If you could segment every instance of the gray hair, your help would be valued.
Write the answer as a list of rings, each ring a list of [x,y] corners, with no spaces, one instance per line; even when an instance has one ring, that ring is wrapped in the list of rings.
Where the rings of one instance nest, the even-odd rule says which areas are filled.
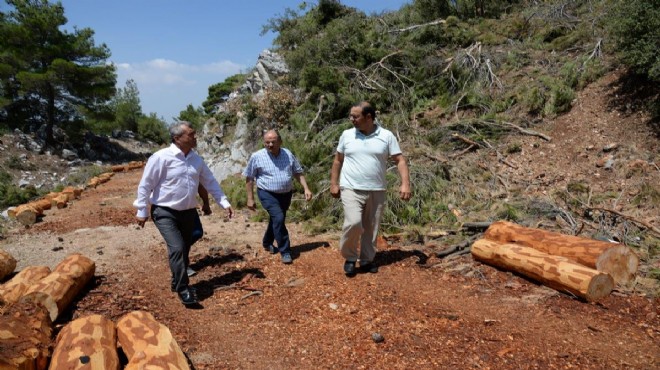
[[[174,143],[175,136],[176,137],[180,136],[182,135],[184,131],[184,127],[192,128],[192,124],[190,122],[186,121],[179,121],[169,127],[169,131],[172,143]]]

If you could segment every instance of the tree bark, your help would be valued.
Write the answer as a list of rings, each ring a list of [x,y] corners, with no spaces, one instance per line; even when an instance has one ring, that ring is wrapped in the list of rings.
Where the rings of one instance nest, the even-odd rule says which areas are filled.
[[[619,243],[611,243],[537,229],[528,228],[505,221],[499,221],[492,224],[484,234],[483,238],[502,243],[513,243],[532,248],[551,255],[566,257],[591,268],[610,274],[616,283],[625,284],[633,279],[639,265],[639,257],[628,247]]]
[[[21,297],[29,288],[31,286],[35,284],[47,276],[51,271],[49,267],[45,266],[30,266],[23,269],[10,280],[0,286],[0,300],[4,301],[7,304],[11,304],[19,301]]]
[[[116,347],[117,343],[116,329],[114,323],[100,315],[91,315],[74,320],[66,325],[57,336],[56,344],[49,368],[53,370],[64,369],[74,370],[79,369],[91,369],[116,370],[120,369],[120,362]]]
[[[10,306],[0,311],[0,369],[42,370],[46,369],[51,350],[52,323],[48,313],[42,306],[18,303]]]
[[[52,321],[55,321],[58,317],[81,291],[94,275],[95,270],[95,266],[94,262],[79,254],[73,254],[65,259],[57,265],[50,274],[40,281],[29,288],[21,298],[20,302],[34,302],[44,305],[49,312]]]
[[[504,244],[485,239],[479,239],[472,246],[472,253],[475,258],[485,263],[507,270],[514,271],[561,292],[567,292],[588,301],[597,301],[609,295],[614,286],[614,280],[609,274],[600,272],[577,263],[565,257],[549,255],[536,249],[515,244]]]
[[[123,316],[117,323],[117,331],[118,341],[129,362],[125,368],[127,370],[149,368],[164,368],[189,369],[187,360],[168,328],[156,321],[152,314],[144,311],[134,311]]]
[[[17,262],[13,256],[9,253],[1,249],[0,250],[0,281],[4,280],[9,274],[13,273],[14,269],[16,268]]]
[[[69,199],[68,195],[64,193],[61,193],[56,196],[52,198],[51,197],[51,202],[52,206],[58,208],[56,209],[61,209],[66,207],[68,203]]]

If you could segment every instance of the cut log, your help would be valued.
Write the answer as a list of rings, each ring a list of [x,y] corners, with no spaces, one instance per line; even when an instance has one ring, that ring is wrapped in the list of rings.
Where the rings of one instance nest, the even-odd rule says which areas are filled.
[[[52,206],[58,208],[56,209],[61,209],[67,206],[69,199],[69,195],[65,193],[59,193],[59,194],[52,198],[51,197],[51,202]]]
[[[7,304],[18,302],[23,294],[29,289],[29,287],[35,284],[47,276],[51,271],[49,267],[45,266],[29,266],[22,270],[11,279],[1,286],[0,287],[0,300],[4,301]]]
[[[587,267],[565,257],[549,255],[536,249],[515,244],[504,244],[485,239],[479,239],[471,246],[472,254],[476,259],[488,264],[507,270],[516,272],[542,283],[547,286],[562,292],[567,292],[588,301],[597,301],[609,295],[614,286],[614,280],[610,275]]]
[[[24,204],[16,207],[15,214],[16,219],[22,224],[27,226],[31,225],[35,223],[38,217],[43,215],[43,211],[41,211],[34,207],[30,204]]]
[[[98,177],[93,177],[87,181],[87,187],[95,188],[101,183]]]
[[[48,313],[42,306],[21,303],[8,306],[5,310],[0,310],[0,369],[34,369],[39,370],[46,369],[51,350],[52,323]]]
[[[125,172],[129,170],[129,169],[128,165],[114,165],[110,167],[113,172]]]
[[[171,369],[189,369],[187,360],[168,328],[156,321],[150,313],[142,311],[133,311],[123,316],[117,323],[117,330],[118,342],[129,361],[125,369],[144,369],[148,368]]]
[[[63,369],[91,369],[116,370],[120,369],[120,363],[117,351],[116,331],[114,323],[100,315],[91,315],[74,320],[66,325],[57,336],[56,344],[50,364],[48,368],[54,370]]]
[[[4,280],[9,274],[13,273],[14,269],[16,268],[17,262],[13,256],[9,253],[1,249],[0,250],[0,281]]]
[[[50,274],[37,283],[31,286],[20,299],[21,302],[32,302],[41,304],[46,307],[50,314],[51,320],[55,321],[58,317],[81,291],[94,275],[95,267],[94,262],[79,254],[73,254],[65,259],[57,265]]]
[[[633,279],[639,265],[639,257],[627,246],[617,243],[612,243],[557,233],[539,229],[528,228],[505,221],[499,221],[492,224],[484,234],[484,238],[502,243],[513,243],[536,249],[551,255],[566,257],[586,266],[610,274],[616,283],[625,284]]]
[[[51,208],[51,201],[48,199],[44,198],[33,202],[28,203],[31,205],[41,213],[42,215],[45,210],[50,210]]]
[[[83,190],[83,189],[77,187],[69,186],[68,186],[63,189],[61,193],[67,194],[69,197],[69,201],[76,199],[79,199]],[[73,197],[70,196],[72,195]]]

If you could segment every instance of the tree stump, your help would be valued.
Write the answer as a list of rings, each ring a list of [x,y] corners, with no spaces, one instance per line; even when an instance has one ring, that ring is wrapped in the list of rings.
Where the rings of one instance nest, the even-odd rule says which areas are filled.
[[[134,311],[123,316],[117,323],[117,334],[119,343],[129,361],[125,369],[143,369],[148,368],[171,369],[189,369],[187,360],[168,328],[157,322],[150,313],[142,311]]]
[[[49,368],[53,370],[64,369],[91,369],[116,370],[120,369],[120,363],[117,351],[117,342],[116,331],[114,323],[100,315],[89,315],[75,320],[66,325],[57,336],[56,344]]]
[[[7,276],[13,272],[17,264],[17,262],[13,256],[4,250],[0,249],[0,281],[4,280]]]
[[[609,274],[598,271],[579,264],[565,257],[550,255],[535,249],[515,244],[504,244],[484,239],[480,239],[473,244],[471,250],[474,257],[483,262],[507,270],[514,271],[561,292],[567,292],[588,301],[597,301],[609,295],[614,287],[614,280]]]
[[[29,302],[38,303],[44,305],[50,314],[51,320],[55,321],[58,317],[81,291],[94,275],[95,270],[95,266],[94,262],[79,254],[74,254],[67,257],[55,267],[51,273],[40,281],[30,287],[20,299],[21,302]]]
[[[51,271],[49,267],[45,266],[29,266],[22,270],[11,279],[2,285],[0,287],[0,300],[4,301],[7,304],[18,302],[23,294],[29,289],[29,287],[35,284],[47,276]]]
[[[41,370],[46,369],[51,350],[52,323],[49,315],[43,306],[19,303],[9,306],[4,310],[0,310],[0,369],[29,369]]]
[[[610,274],[616,283],[625,284],[633,279],[639,265],[639,258],[630,248],[622,244],[606,242],[547,231],[539,229],[528,228],[505,221],[499,221],[492,224],[484,234],[484,238],[490,240],[502,243],[513,243],[532,248],[551,255],[566,257],[584,265]]]

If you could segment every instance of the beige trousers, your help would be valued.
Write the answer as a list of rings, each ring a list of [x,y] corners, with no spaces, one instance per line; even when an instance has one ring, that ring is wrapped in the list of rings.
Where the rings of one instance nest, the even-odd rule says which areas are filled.
[[[340,251],[342,255],[346,260],[355,262],[359,259],[361,264],[373,262],[376,252],[376,238],[380,222],[384,209],[386,197],[386,191],[368,191],[356,190],[341,188],[341,198],[344,210],[344,220],[340,242]]]

